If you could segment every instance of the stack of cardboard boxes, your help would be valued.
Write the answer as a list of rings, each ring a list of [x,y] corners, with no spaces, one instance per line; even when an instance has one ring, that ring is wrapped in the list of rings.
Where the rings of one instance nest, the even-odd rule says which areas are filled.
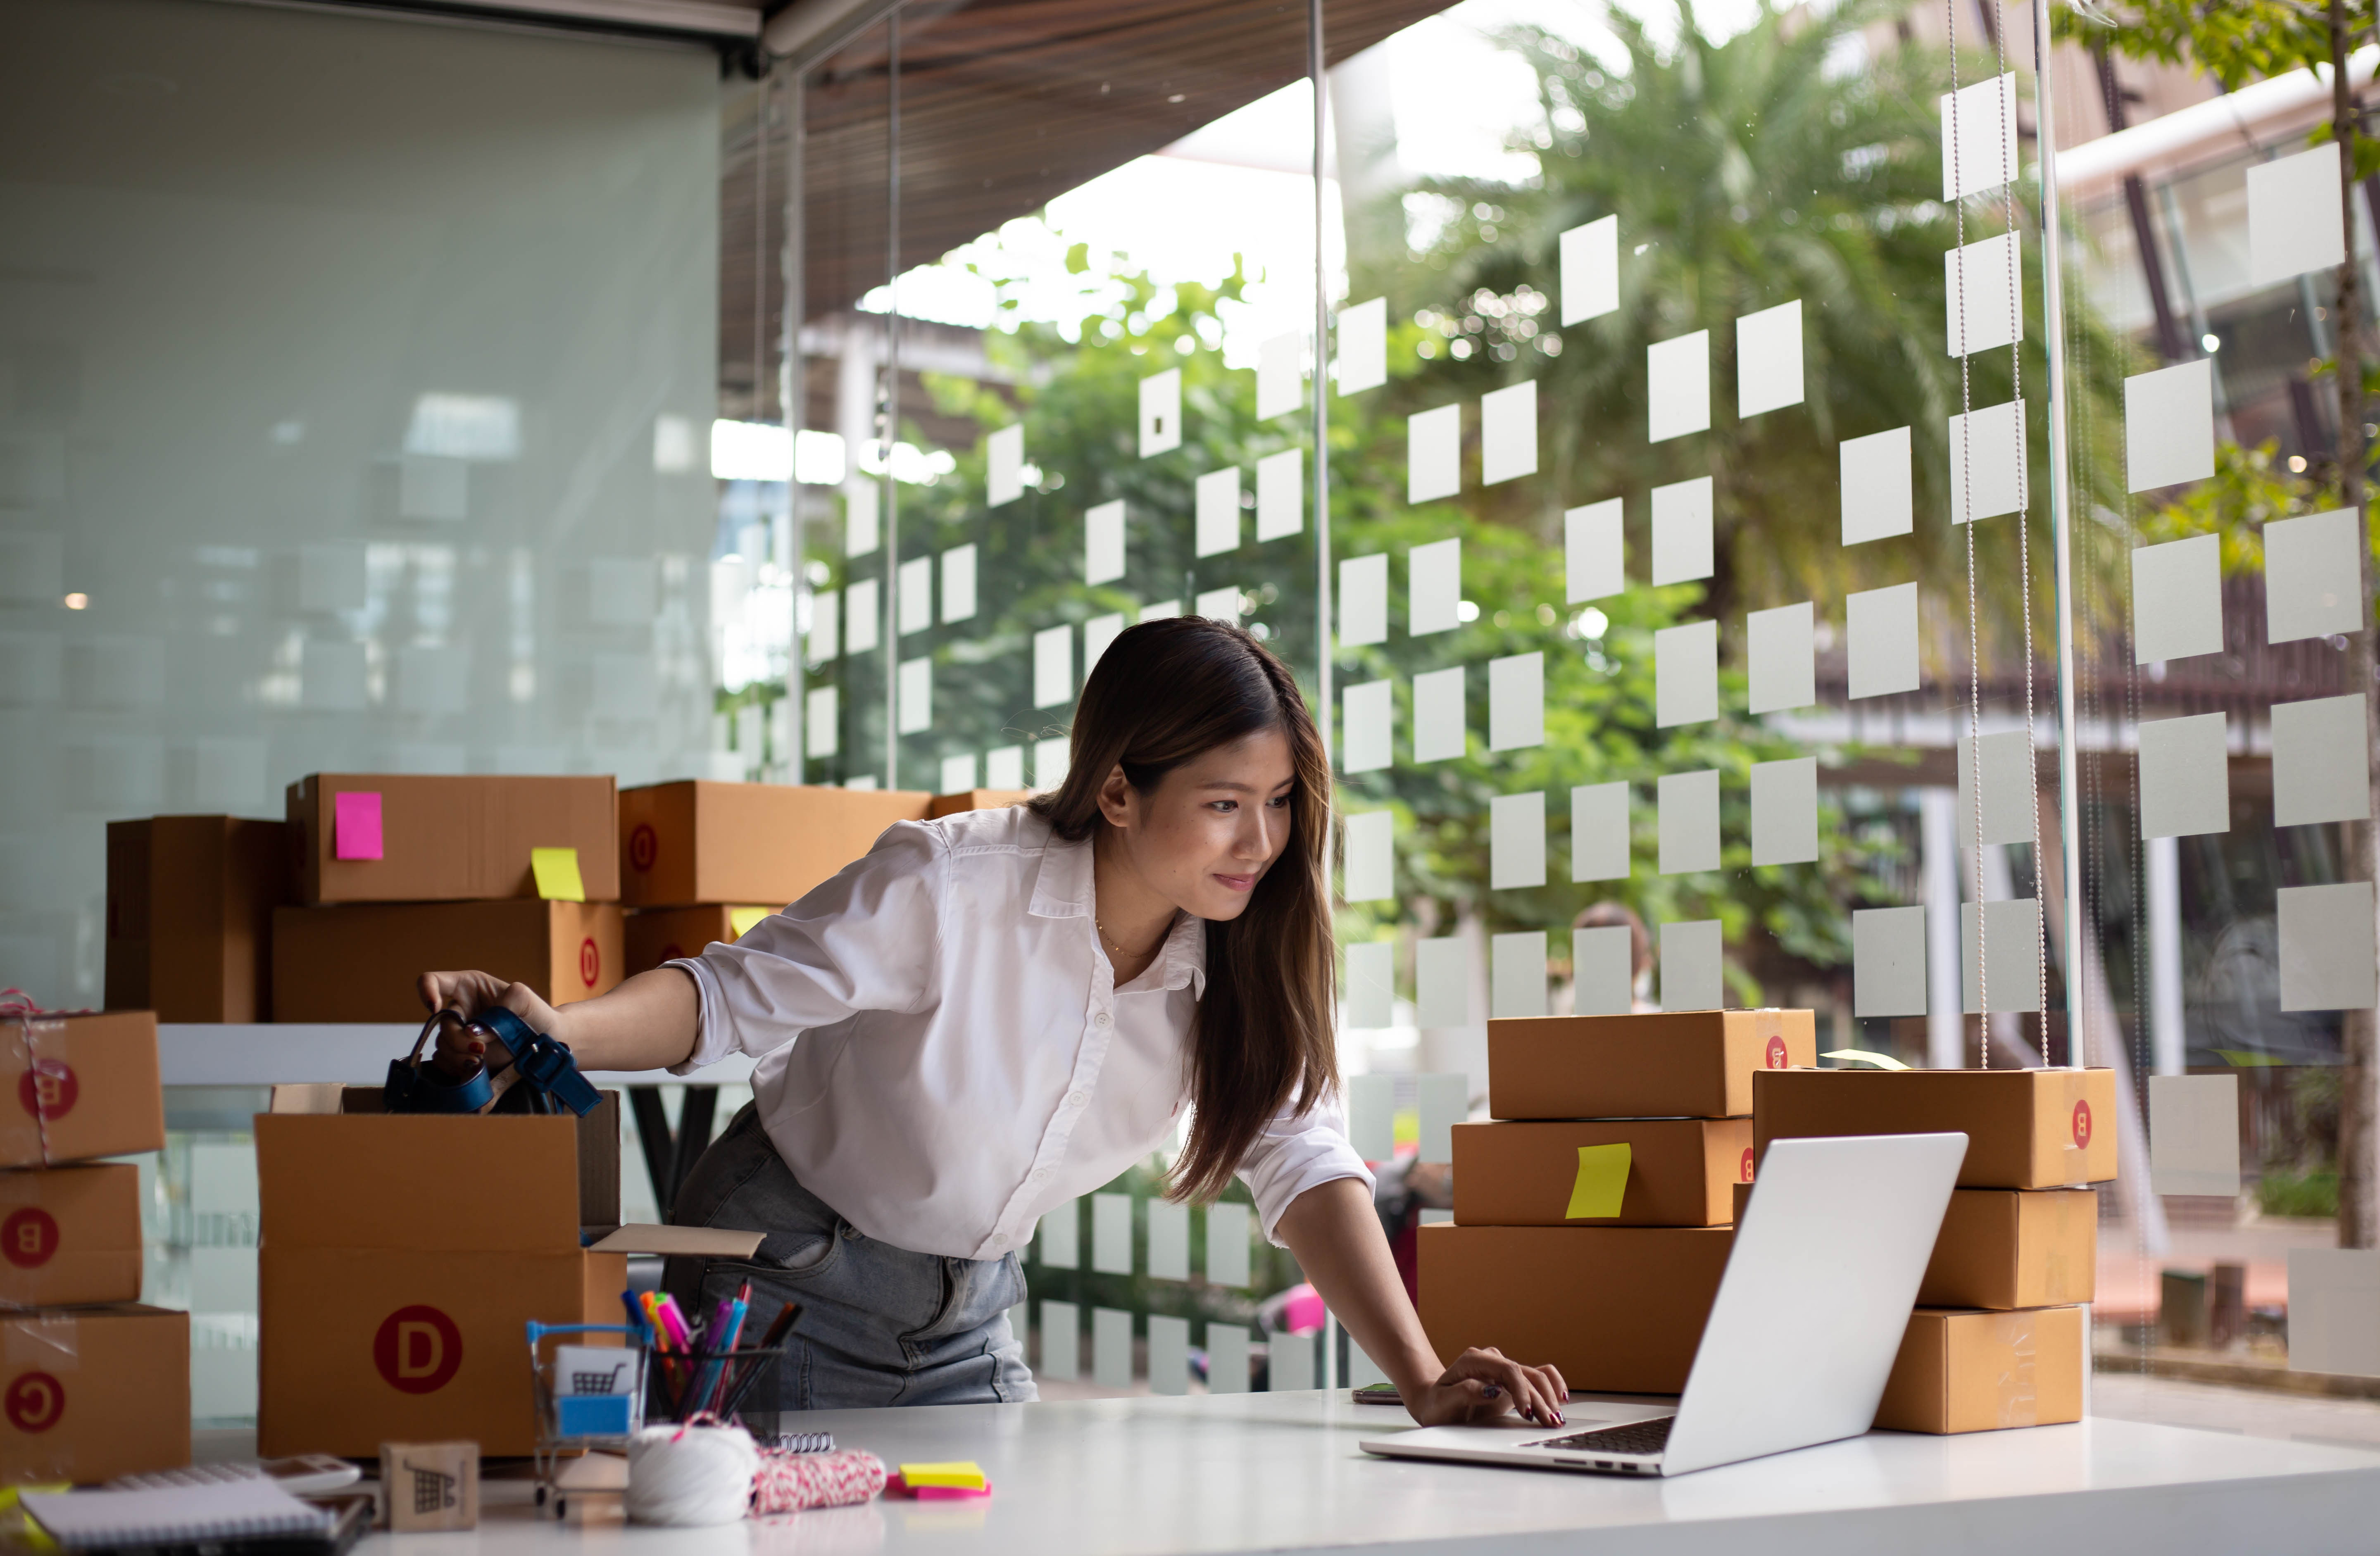
[[[1495,1020],[1488,1024],[1490,1121],[1453,1127],[1453,1222],[1418,1230],[1420,1309],[1425,1328],[1442,1356],[1489,1344],[1511,1355],[1556,1366],[1573,1390],[1675,1393],[1682,1389],[1732,1243],[1733,1185],[1753,1170],[1753,1077],[1763,1070],[1815,1063],[1815,1026],[1809,1011],[1733,1011]]]
[[[140,1168],[98,1159],[159,1150],[164,1143],[155,1016],[148,1011],[50,1016],[10,1014],[0,1024],[0,1482],[93,1481],[185,1465],[190,1457],[188,1315],[141,1306],[143,1246]]]
[[[1754,1084],[1754,1149],[1761,1153],[1772,1138],[1963,1131],[1970,1145],[1876,1422],[1878,1428],[1941,1434],[2070,1422],[2081,1419],[2089,1324],[2095,1269],[2096,1185],[2117,1175],[2115,1090],[2110,1070],[1892,1071],[1798,1069],[1758,1076]]]
[[[179,815],[111,822],[106,831],[105,1005],[111,1011],[147,1011],[164,1022],[249,1023],[270,1019],[273,910],[288,900],[287,830],[285,823],[217,815]]]

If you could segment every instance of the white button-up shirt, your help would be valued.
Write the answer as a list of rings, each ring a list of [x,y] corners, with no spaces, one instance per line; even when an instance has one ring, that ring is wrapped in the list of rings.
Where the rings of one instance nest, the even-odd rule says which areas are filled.
[[[752,1079],[759,1120],[795,1177],[865,1234],[920,1253],[989,1259],[1021,1247],[1045,1211],[1109,1182],[1167,1141],[1188,1098],[1190,1031],[1205,980],[1205,920],[1181,914],[1150,968],[1121,989],[1094,930],[1092,845],[1057,840],[1047,824],[1019,806],[893,825],[864,857],[740,938],[670,964],[690,972],[699,989],[700,1033],[682,1075],[738,1051],[760,1056]],[[1297,1195],[1332,1178],[1371,1178],[1349,1143],[1335,1093],[1296,1116],[1293,1097],[1240,1162],[1267,1237]]]

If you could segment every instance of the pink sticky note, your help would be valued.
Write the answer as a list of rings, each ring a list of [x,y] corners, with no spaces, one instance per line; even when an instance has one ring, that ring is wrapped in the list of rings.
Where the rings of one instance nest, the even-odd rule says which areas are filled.
[[[334,857],[344,860],[383,859],[382,793],[374,791],[342,792],[334,796]]]

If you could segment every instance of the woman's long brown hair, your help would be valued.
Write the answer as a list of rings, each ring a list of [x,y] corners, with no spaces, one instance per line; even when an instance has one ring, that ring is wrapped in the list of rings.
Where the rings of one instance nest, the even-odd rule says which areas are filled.
[[[1135,791],[1151,795],[1168,772],[1211,750],[1271,729],[1287,737],[1293,771],[1288,841],[1236,919],[1207,923],[1207,982],[1194,1027],[1189,1080],[1195,1111],[1190,1137],[1167,1185],[1169,1198],[1210,1199],[1224,1190],[1253,1141],[1293,1097],[1301,1114],[1337,1086],[1332,1004],[1333,944],[1327,865],[1331,776],[1327,751],[1288,669],[1253,637],[1238,627],[1194,616],[1141,623],[1113,638],[1087,680],[1072,725],[1070,767],[1064,784],[1029,802],[1060,837],[1079,843],[1107,826],[1097,796],[1119,765]]]

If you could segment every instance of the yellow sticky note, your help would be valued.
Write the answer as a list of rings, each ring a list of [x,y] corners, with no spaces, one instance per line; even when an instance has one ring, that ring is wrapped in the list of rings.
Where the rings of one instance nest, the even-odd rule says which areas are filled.
[[[1828,1052],[1820,1056],[1848,1065],[1865,1065],[1887,1071],[1906,1071],[1910,1066],[1896,1058],[1880,1052],[1847,1049]]]
[[[540,897],[549,900],[586,901],[586,894],[576,847],[532,847],[531,852],[532,870]]]
[[[755,926],[771,915],[775,910],[763,906],[735,906],[729,909],[731,930],[739,940]]]
[[[908,1487],[934,1486],[979,1490],[985,1489],[987,1478],[979,1465],[972,1461],[904,1464],[898,1467],[904,1481]]]
[[[1566,1219],[1595,1219],[1617,1217],[1621,1212],[1633,1159],[1632,1146],[1625,1143],[1578,1147],[1579,1166],[1566,1213]]]

